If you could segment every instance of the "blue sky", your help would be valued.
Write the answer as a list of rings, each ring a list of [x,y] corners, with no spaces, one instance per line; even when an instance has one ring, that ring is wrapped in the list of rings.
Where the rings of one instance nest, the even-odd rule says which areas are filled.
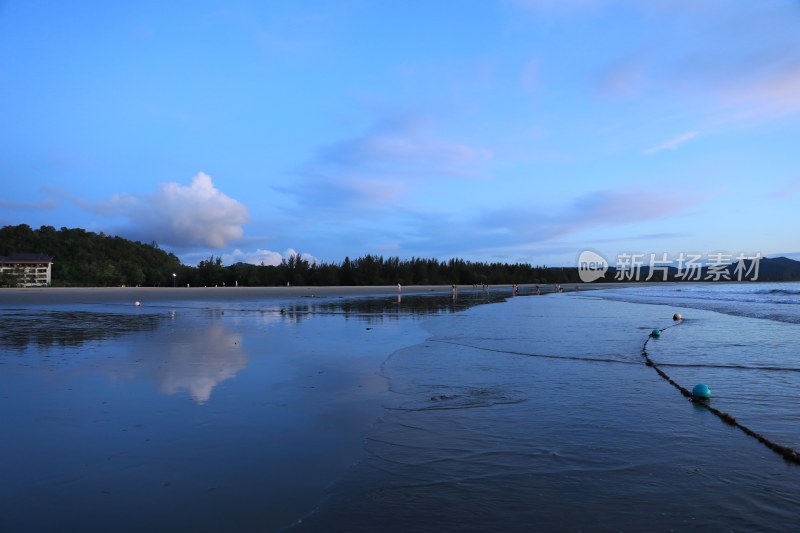
[[[156,243],[193,265],[213,254],[232,262],[274,263],[295,250],[327,262],[371,254],[572,265],[587,247],[612,259],[617,253],[737,253],[774,255],[800,252],[797,211],[800,204],[800,4],[794,1],[760,0],[606,0],[318,1],[64,2],[0,0],[0,225],[76,227]]]

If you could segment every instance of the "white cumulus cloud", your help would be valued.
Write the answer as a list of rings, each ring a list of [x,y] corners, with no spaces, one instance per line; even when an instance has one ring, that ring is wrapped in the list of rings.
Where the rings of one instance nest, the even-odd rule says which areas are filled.
[[[227,196],[215,187],[210,176],[202,172],[194,176],[188,186],[173,182],[161,184],[154,193],[142,196],[130,195],[114,195],[108,201],[93,207],[96,212],[126,217],[133,226],[124,232],[144,241],[153,241],[175,247],[203,246],[219,249],[242,237],[244,224],[249,220],[248,210],[243,204]]]
[[[235,249],[231,254],[225,254],[222,256],[223,264],[229,265],[237,263],[245,263],[257,265],[269,265],[276,266],[280,264],[283,259],[287,260],[291,257],[298,256],[312,264],[317,263],[318,259],[312,255],[307,253],[300,253],[289,247],[287,250],[281,253],[264,249],[260,249],[250,252],[245,252],[239,249]]]

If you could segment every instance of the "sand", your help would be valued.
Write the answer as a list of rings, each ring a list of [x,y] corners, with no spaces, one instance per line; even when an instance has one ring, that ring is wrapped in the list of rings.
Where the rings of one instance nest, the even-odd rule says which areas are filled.
[[[64,303],[95,303],[137,301],[144,303],[148,301],[235,300],[308,298],[309,297],[348,297],[378,295],[396,295],[398,291],[396,286],[331,286],[317,287],[303,286],[301,287],[189,287],[165,288],[143,287],[73,288],[45,287],[19,288],[8,288],[0,289],[0,304],[14,303],[29,304]],[[449,294],[452,287],[437,285],[403,286],[401,294],[405,295],[427,293]]]
[[[143,305],[150,301],[213,301],[308,298],[315,297],[349,297],[398,295],[397,285],[384,286],[317,286],[261,287],[100,287],[93,288],[73,287],[68,288],[56,287],[0,288],[0,304],[21,304],[40,305],[50,303],[115,303],[140,301]],[[401,288],[401,295],[440,294],[452,294],[452,285],[408,285]],[[563,292],[631,286],[629,283],[595,283],[591,284],[562,284]],[[520,284],[519,291],[521,295],[531,295],[537,286],[533,284]],[[490,285],[489,291],[505,291],[511,296],[511,285]],[[542,295],[554,292],[554,284],[539,284]],[[481,290],[469,285],[456,285],[459,292]]]

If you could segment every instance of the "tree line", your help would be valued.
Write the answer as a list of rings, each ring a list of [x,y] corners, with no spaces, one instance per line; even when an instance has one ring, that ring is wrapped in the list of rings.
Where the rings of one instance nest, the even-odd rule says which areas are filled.
[[[484,284],[565,283],[577,280],[577,269],[550,269],[545,266],[535,266],[525,263],[486,263],[452,259],[445,261],[427,258],[417,258],[405,259],[368,254],[354,259],[347,257],[340,263],[310,262],[297,255],[285,259],[278,265],[257,265],[238,263],[227,267],[222,265],[221,259],[212,257],[201,262],[196,269],[187,269],[184,273],[188,284],[207,285],[283,286],[288,285],[307,286],[365,286],[402,284],[407,285],[439,285],[444,284],[477,285]]]
[[[62,228],[58,230],[51,226],[42,226],[37,231],[22,223],[22,225],[0,227],[0,256],[7,256],[14,253],[31,253],[48,255],[54,258],[52,270],[52,285],[65,287],[78,286],[108,286],[133,285],[154,286],[172,284],[171,272],[176,272],[182,265],[177,257],[158,248],[156,243],[147,244],[101,233],[95,233],[77,228]],[[15,281],[7,276],[5,280],[0,280],[0,285],[13,285]]]
[[[52,285],[65,287],[126,286],[275,286],[395,285],[481,284],[570,283],[578,281],[577,269],[556,269],[524,263],[474,262],[455,258],[445,261],[427,258],[405,259],[368,254],[354,259],[347,257],[340,263],[310,262],[297,254],[285,259],[278,265],[256,265],[244,263],[223,266],[221,258],[212,256],[202,261],[195,267],[181,264],[178,257],[159,248],[156,242],[148,244],[76,228],[62,228],[58,230],[48,225],[35,230],[24,225],[0,227],[0,257],[16,253],[36,253],[53,256]],[[5,280],[0,279],[0,286],[14,285],[15,281],[7,276]]]
[[[0,257],[22,252],[53,256],[52,285],[64,287],[139,286],[282,286],[395,285],[437,285],[556,284],[581,283],[578,268],[552,268],[524,263],[476,262],[453,258],[446,261],[424,258],[405,259],[368,254],[354,259],[347,257],[340,263],[310,262],[297,255],[286,258],[278,265],[256,265],[244,263],[223,266],[221,258],[212,256],[195,266],[183,265],[177,256],[160,249],[155,241],[149,244],[77,228],[60,228],[43,226],[36,230],[23,225],[0,227]],[[761,260],[758,280],[769,281],[800,280],[800,262],[781,257]],[[598,282],[627,281],[612,266]],[[18,281],[13,274],[0,275],[0,287],[16,286]],[[676,268],[669,267],[667,281],[681,281]],[[726,268],[727,279],[736,279],[735,263]],[[707,281],[709,267],[703,266],[698,281]],[[649,270],[646,266],[635,281],[649,279]]]

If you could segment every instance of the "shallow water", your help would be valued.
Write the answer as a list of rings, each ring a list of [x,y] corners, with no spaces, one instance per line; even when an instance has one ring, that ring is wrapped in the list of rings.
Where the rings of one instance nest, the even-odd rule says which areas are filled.
[[[715,311],[724,314],[800,324],[800,282],[765,283],[746,282],[742,283],[673,283],[655,284],[645,287],[627,287],[595,293],[609,299],[632,302],[668,305]]]
[[[683,321],[676,327],[664,332],[655,342],[648,343],[648,351],[653,361],[673,379],[690,390],[697,383],[706,383],[712,390],[712,403],[714,407],[733,416],[741,423],[778,444],[800,450],[800,333],[800,283],[745,283],[720,285],[711,284],[658,286],[636,291],[628,289],[598,293],[616,300],[659,302],[663,305],[683,305]]]
[[[453,300],[450,295],[344,299],[340,298],[251,301],[157,301],[137,307],[128,302],[96,304],[8,305],[0,309],[0,470],[0,531],[158,531],[266,531],[289,525],[315,507],[327,486],[363,455],[363,430],[379,416],[387,385],[379,366],[394,349],[421,341],[427,334],[419,326],[423,317],[459,311],[497,296],[478,293]]]
[[[713,388],[712,404],[784,445],[798,446],[797,324],[697,309],[640,292],[614,290],[515,298],[495,304],[503,293],[465,290],[460,295],[363,298],[304,298],[260,300],[158,301],[137,308],[125,303],[0,306],[0,430],[13,438],[0,438],[0,531],[222,531],[272,531],[284,528],[317,531],[435,530],[717,530],[788,531],[800,520],[800,468],[686,399],[645,364],[640,351],[651,329],[673,326],[672,314],[679,310],[686,319],[647,344],[649,355],[677,381],[689,388],[701,380]]]
[[[640,351],[651,329],[672,326],[673,307],[608,301],[586,293],[515,299],[508,303],[472,309],[455,317],[433,318],[425,323],[432,336],[422,344],[396,352],[383,367],[393,390],[386,414],[367,437],[368,459],[354,467],[330,492],[328,501],[297,528],[322,531],[334,524],[342,530],[416,529],[473,531],[588,530],[793,530],[800,516],[800,471],[748,436],[691,403],[643,363]],[[729,409],[772,430],[789,445],[796,438],[798,402],[781,399],[781,407],[738,403]],[[681,327],[666,331],[657,344],[657,355],[672,345],[672,337],[696,332],[695,340],[706,337],[702,324],[746,319],[680,309],[689,317]],[[677,377],[693,384],[701,376],[688,370]],[[710,378],[714,389],[727,387],[703,370],[702,379]],[[785,349],[786,333],[770,338]]]

